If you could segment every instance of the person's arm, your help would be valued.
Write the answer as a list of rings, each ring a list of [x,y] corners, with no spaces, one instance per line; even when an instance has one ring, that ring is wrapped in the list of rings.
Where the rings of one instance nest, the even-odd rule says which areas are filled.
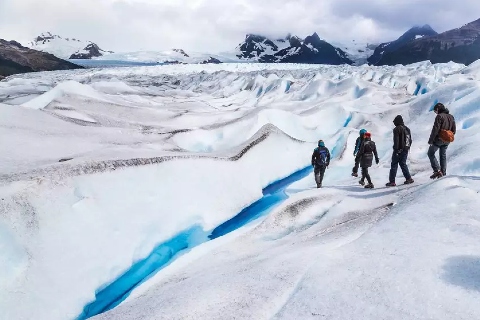
[[[316,153],[314,149],[314,153],[313,151],[311,162],[312,166],[314,166],[316,162]]]
[[[393,128],[393,148],[396,153],[399,149],[400,142],[399,138],[400,138],[398,127],[397,126],[394,130]]]
[[[379,159],[377,151],[376,144],[374,144],[373,151],[377,165],[379,163]]]
[[[456,133],[456,125],[454,117],[452,116],[453,123],[452,126],[452,131],[455,135]]]
[[[360,137],[357,137],[355,144],[355,146],[353,154],[355,157],[357,153],[358,153],[360,145],[361,142]]]
[[[327,153],[326,166],[328,167],[330,163],[331,158],[330,153],[330,152],[327,148]]]
[[[356,161],[359,161],[364,152],[364,143],[362,143],[358,152],[356,156]]]
[[[441,126],[441,116],[439,115],[437,115],[435,119],[434,125],[433,125],[430,137],[428,143],[429,144],[433,144],[440,130]]]

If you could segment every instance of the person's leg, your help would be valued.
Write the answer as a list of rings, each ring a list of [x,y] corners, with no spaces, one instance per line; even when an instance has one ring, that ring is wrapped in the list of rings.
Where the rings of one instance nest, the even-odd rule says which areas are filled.
[[[353,168],[352,169],[352,174],[354,175],[358,175],[359,163],[360,161],[355,160],[355,164]]]
[[[326,168],[327,167],[323,166],[321,167],[320,168],[320,180],[319,178],[320,182],[320,188],[322,185],[324,176],[326,169]]]
[[[365,185],[365,168],[363,167],[361,167],[361,178],[359,182],[361,185]]]
[[[408,151],[403,151],[399,156],[399,164],[403,174],[406,180],[410,180],[411,178],[411,176],[407,165]]]
[[[447,163],[446,152],[449,145],[448,143],[444,143],[446,144],[441,145],[439,149],[440,149],[439,153],[440,161],[440,167],[443,175],[446,175]]]
[[[364,175],[367,180],[368,184],[371,185],[372,185],[371,177],[370,176],[368,171],[368,167],[364,167],[366,168],[362,168],[362,172],[364,172]]]
[[[320,184],[320,168],[316,166],[314,168],[314,173],[315,181],[317,185],[318,188]]]
[[[399,161],[399,155],[394,151],[392,155],[391,166],[389,177],[389,182],[391,183],[395,183],[395,180],[397,172]]]
[[[433,171],[436,172],[440,170],[440,168],[437,159],[435,155],[436,151],[440,148],[435,144],[433,144],[429,147],[428,151],[427,155],[428,155]]]

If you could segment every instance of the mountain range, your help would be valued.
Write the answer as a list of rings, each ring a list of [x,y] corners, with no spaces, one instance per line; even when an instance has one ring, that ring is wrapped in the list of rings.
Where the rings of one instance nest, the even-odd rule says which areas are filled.
[[[30,49],[21,45],[20,43],[13,41],[8,41],[0,39],[0,78],[6,76],[18,73],[34,72],[38,71],[61,70],[76,69],[81,67],[70,62],[61,59],[51,54],[35,50]]]
[[[253,61],[265,63],[303,63],[326,64],[338,65],[341,64],[353,64],[344,51],[332,45],[319,37],[317,33],[313,33],[312,35],[302,39],[296,36],[289,35],[284,39],[271,40],[263,36],[258,35],[248,34],[243,42],[237,46],[237,57],[242,60]]]
[[[90,41],[85,41],[74,38],[66,38],[53,34],[49,32],[45,32],[38,36],[31,42],[27,46],[32,49],[50,53],[62,59],[90,59],[113,53],[112,51],[107,51],[102,49],[96,44]]]
[[[188,53],[181,49],[157,52],[147,51],[115,53],[101,49],[98,45],[90,41],[84,41],[73,38],[66,38],[47,32],[37,37],[25,47],[14,41],[0,40],[0,76],[5,76],[13,73],[78,68],[79,66],[63,60],[69,59],[73,62],[77,59],[92,59],[155,63],[210,63],[233,62],[288,63],[347,65],[359,65],[367,63],[371,65],[385,65],[408,64],[428,60],[433,63],[452,62],[468,64],[480,59],[480,18],[463,26],[439,34],[428,25],[415,26],[408,30],[396,40],[379,44],[363,43],[354,41],[348,44],[330,43],[315,33],[303,39],[294,35],[289,35],[283,38],[269,38],[263,35],[247,34],[244,40],[232,51],[222,54]]]

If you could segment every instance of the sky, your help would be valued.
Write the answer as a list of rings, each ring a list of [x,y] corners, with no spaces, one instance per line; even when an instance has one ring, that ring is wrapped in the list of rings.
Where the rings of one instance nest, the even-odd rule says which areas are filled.
[[[284,37],[289,33],[303,37],[316,32],[325,40],[338,43],[348,43],[353,40],[371,43],[378,43],[395,39],[414,25],[430,24],[438,33],[458,27],[480,18],[480,7],[477,0],[298,0],[0,0],[0,38],[18,41],[25,44],[39,34],[48,31],[61,36],[93,41],[104,49],[119,52],[147,50],[167,50],[173,48],[181,48],[187,51],[209,52],[213,53],[232,50],[244,39],[247,33],[261,34],[273,37]]]

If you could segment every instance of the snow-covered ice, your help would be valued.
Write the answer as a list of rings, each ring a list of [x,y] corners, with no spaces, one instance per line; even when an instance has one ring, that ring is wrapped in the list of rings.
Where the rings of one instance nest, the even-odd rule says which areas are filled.
[[[0,319],[80,319],[99,293],[172,239],[184,237],[188,247],[160,266],[119,301],[123,303],[93,318],[99,319],[480,319],[480,215],[480,156],[478,152],[480,117],[480,65],[436,64],[425,62],[407,66],[375,67],[250,64],[192,65],[76,70],[15,75],[0,83]],[[443,102],[456,118],[458,132],[448,151],[448,176],[436,181],[429,180],[431,169],[426,155],[429,132],[435,116],[431,109],[436,102]],[[403,187],[400,169],[396,188],[386,189],[391,154],[393,118],[401,113],[414,136],[409,165],[416,183]],[[376,190],[364,190],[351,175],[353,144],[361,127],[371,131],[382,161],[370,170]],[[324,140],[334,156],[321,189],[315,189],[313,177],[308,170],[311,154],[319,138]],[[252,209],[253,219],[246,217],[241,225],[224,224],[264,198],[278,186],[282,193]],[[302,170],[287,181],[274,182]]]

